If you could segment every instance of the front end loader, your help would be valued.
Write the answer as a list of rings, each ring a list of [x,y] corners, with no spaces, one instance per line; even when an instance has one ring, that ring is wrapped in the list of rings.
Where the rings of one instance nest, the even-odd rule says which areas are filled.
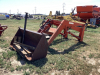
[[[10,46],[16,51],[21,54],[21,56],[25,58],[30,61],[33,60],[33,61],[36,60],[46,57],[48,48],[49,46],[53,41],[59,34],[63,35],[64,38],[67,38],[68,36],[68,34],[70,34],[76,38],[78,39],[78,41],[82,42],[83,40],[84,33],[85,27],[86,25],[84,24],[73,22],[65,20],[60,21],[56,20],[48,19],[45,21],[37,32],[28,30],[26,29],[27,13],[26,15],[24,29],[23,28],[19,28],[17,32],[11,42]],[[79,32],[79,36],[77,36],[71,32],[70,33],[69,29],[72,29]],[[48,42],[45,36],[46,35],[51,35],[51,36],[48,40]],[[52,28],[53,25],[57,26],[57,28]],[[61,32],[64,31],[63,33]]]

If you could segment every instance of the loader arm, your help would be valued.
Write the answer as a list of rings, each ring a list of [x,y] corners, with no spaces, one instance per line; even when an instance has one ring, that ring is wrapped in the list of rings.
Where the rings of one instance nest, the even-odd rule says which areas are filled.
[[[74,37],[77,38],[81,43],[83,40],[84,32],[85,28],[85,24],[83,24],[72,22],[65,20],[61,21],[61,22],[54,33],[52,35],[48,41],[48,45],[50,45],[57,36],[58,35],[60,34],[63,35],[64,38],[67,38],[68,34],[70,34]],[[77,36],[69,31],[67,30],[72,29],[79,32],[79,36]],[[61,33],[62,30],[64,30],[64,33]]]
[[[48,41],[48,45],[50,45],[54,39],[58,36],[65,27],[64,20],[63,20],[60,25],[59,25],[57,29]]]
[[[49,38],[49,40],[48,40],[48,45],[50,45],[53,41],[60,34],[63,35],[64,38],[67,38],[68,34],[71,34],[73,37],[77,38],[77,39],[82,42],[83,41],[84,31],[85,30],[85,24],[82,24],[83,23],[71,22],[72,21],[62,20],[63,21],[51,20],[51,19],[48,19],[44,24],[42,27],[40,27],[40,29],[38,30],[39,33],[45,33],[51,35],[51,37]],[[79,32],[79,36],[77,36],[69,31],[67,30],[72,29]],[[57,26],[57,28],[52,28],[52,25],[54,25]],[[61,33],[62,30],[64,30],[64,33]],[[48,24],[46,24],[47,22]],[[49,23],[48,22],[49,22]],[[42,28],[42,29],[41,28]],[[48,30],[47,30],[48,29]]]

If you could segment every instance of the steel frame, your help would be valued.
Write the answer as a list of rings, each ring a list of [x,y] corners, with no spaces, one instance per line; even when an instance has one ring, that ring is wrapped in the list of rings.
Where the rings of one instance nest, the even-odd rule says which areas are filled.
[[[78,41],[82,42],[83,40],[84,32],[85,28],[85,24],[82,24],[69,21],[65,20],[63,20],[61,21],[48,19],[47,21],[46,19],[46,21],[40,28],[37,32],[41,33],[45,33],[51,35],[50,39],[48,41],[48,45],[50,45],[57,36],[58,35],[60,34],[63,35],[64,38],[67,38],[68,36],[68,34],[70,34],[74,37],[78,39]],[[70,33],[69,29],[72,29],[79,32],[79,36],[77,36],[71,32]],[[52,24],[53,25],[57,26],[57,28],[52,28]],[[64,30],[64,33],[61,33],[62,30]],[[50,33],[50,31],[51,31],[51,32]]]

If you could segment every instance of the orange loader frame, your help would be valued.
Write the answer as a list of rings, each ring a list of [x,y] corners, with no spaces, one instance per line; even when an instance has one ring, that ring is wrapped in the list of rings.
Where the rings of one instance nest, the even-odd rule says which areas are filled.
[[[45,23],[43,23],[39,30],[37,32],[41,33],[45,33],[52,36],[50,38],[48,41],[48,45],[50,45],[57,36],[58,35],[60,34],[63,35],[64,38],[67,38],[68,36],[68,34],[70,34],[74,37],[78,39],[78,41],[82,42],[83,40],[84,32],[85,28],[85,24],[83,24],[72,22],[65,20],[63,20],[61,21],[48,19],[48,20],[45,21]],[[77,36],[69,31],[69,29],[72,29],[79,32],[79,36]],[[57,28],[52,28],[52,24],[53,25],[57,26]],[[63,34],[62,31],[62,30],[64,30]]]

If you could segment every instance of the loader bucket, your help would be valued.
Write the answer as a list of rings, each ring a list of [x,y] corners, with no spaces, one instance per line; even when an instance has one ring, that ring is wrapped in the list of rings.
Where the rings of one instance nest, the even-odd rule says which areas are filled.
[[[34,32],[29,30],[25,30],[25,35],[23,44],[22,42],[21,44],[24,30],[25,29],[19,28],[17,32],[11,42],[10,45],[14,50],[18,52],[21,56],[26,58],[27,60],[32,61],[30,60],[35,60],[46,57],[48,48],[47,38],[46,40],[45,35],[37,32]]]

